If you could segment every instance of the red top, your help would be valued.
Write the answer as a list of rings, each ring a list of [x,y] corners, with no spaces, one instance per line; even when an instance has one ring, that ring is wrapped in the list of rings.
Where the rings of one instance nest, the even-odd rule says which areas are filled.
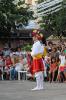
[[[5,62],[6,67],[11,68],[9,67],[13,64],[11,60],[12,59],[6,59]]]
[[[53,63],[52,65],[51,63],[50,70],[52,73],[56,68],[57,67],[56,63]]]

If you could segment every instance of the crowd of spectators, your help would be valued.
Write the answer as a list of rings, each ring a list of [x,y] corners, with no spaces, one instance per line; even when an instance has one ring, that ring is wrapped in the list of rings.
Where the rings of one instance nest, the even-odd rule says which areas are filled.
[[[0,78],[2,81],[2,76],[4,80],[11,80],[9,79],[14,80],[18,79],[18,71],[23,70],[27,70],[27,53],[22,51],[20,47],[19,47],[15,50],[13,50],[7,47],[3,48],[5,49],[0,50]]]
[[[61,82],[62,82],[66,81],[66,46],[65,42],[57,42],[59,43],[48,42],[48,44],[46,48],[47,48],[47,54],[44,58],[45,68],[44,74],[45,80],[52,82],[58,82],[56,81]]]
[[[65,82],[66,80],[66,43],[64,42],[62,42],[54,43],[50,41],[50,43],[49,41],[45,47],[45,51],[46,50],[43,57],[44,67],[44,81],[49,81],[50,83],[53,82]],[[31,73],[32,74],[31,70],[33,69],[31,69],[32,63],[32,58],[30,54],[30,52],[24,52],[20,49],[22,48],[17,48],[17,50],[13,50],[9,48],[5,47],[4,49],[0,50],[0,80],[2,80],[2,75],[4,80],[10,80],[8,79],[14,80],[18,79],[18,71],[22,70],[26,70],[30,69],[29,70]]]

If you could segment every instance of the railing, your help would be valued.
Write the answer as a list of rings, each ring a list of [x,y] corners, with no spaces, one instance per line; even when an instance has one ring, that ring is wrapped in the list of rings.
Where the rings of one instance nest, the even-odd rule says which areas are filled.
[[[51,0],[48,2],[46,1],[37,5],[37,8],[41,8],[44,7],[45,8],[46,7],[47,8],[52,6],[56,4],[62,3],[64,1],[62,0]]]
[[[50,13],[53,13],[58,11],[62,9],[62,4],[63,0],[49,0],[45,1],[41,3],[36,6],[37,10],[37,15],[38,17],[45,16]]]

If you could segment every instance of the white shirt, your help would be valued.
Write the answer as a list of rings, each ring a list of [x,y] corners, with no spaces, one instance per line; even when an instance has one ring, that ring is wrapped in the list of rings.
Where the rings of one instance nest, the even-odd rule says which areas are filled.
[[[65,63],[65,56],[60,55],[59,58],[61,60],[61,64],[59,65],[64,65]]]
[[[34,56],[40,53],[43,53],[44,49],[44,46],[39,42],[41,41],[36,41],[33,45],[32,49],[31,56]]]
[[[17,72],[22,70],[23,66],[23,64],[19,63],[17,63],[15,69]]]
[[[16,55],[20,56],[24,53],[21,52],[16,52]]]

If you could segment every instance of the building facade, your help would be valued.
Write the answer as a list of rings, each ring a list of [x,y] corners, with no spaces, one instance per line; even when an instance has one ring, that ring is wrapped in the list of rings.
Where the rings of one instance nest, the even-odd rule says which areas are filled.
[[[25,0],[25,3],[32,5],[32,0]]]
[[[56,12],[62,9],[62,6],[63,0],[47,0],[41,3],[36,6],[37,8],[37,13],[38,17],[46,16],[51,13],[51,14]]]
[[[25,0],[25,3],[32,5],[35,5],[38,0]]]

